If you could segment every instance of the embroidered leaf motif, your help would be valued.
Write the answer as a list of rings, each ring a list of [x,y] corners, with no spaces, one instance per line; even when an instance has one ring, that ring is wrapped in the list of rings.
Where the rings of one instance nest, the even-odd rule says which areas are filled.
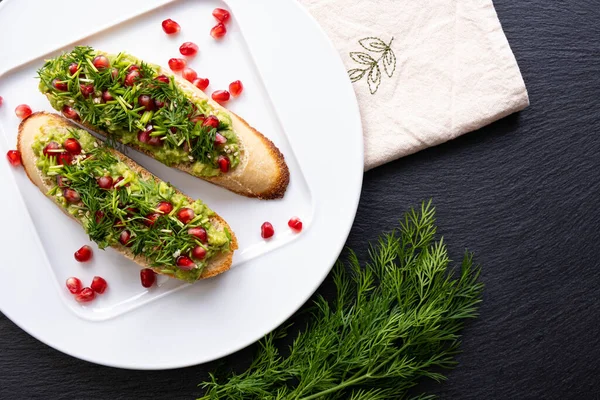
[[[384,53],[383,58],[383,63],[386,74],[391,78],[392,77],[396,67],[396,57],[392,50],[390,49],[389,49]]]
[[[367,79],[369,87],[371,94],[374,94],[377,90],[381,82],[381,73],[378,65],[376,64],[371,67]]]
[[[366,67],[362,68],[361,67],[350,69],[348,73],[352,83],[357,82],[367,75],[367,82],[369,90],[372,95],[376,93],[381,83],[382,77],[382,72],[379,64],[381,63],[386,75],[391,78],[395,72],[396,66],[396,57],[391,47],[394,37],[387,44],[382,40],[375,37],[367,37],[359,40],[359,44],[368,52],[375,54],[381,54],[377,60],[371,54],[363,52],[350,52],[349,54],[352,60]]]
[[[375,37],[368,37],[360,40],[359,39],[359,43],[365,50],[373,52],[381,52],[385,51],[389,48],[387,44],[380,39]]]
[[[367,71],[367,69],[363,69],[355,68],[357,69],[352,69],[348,71],[350,78],[352,82],[355,82],[361,79]]]
[[[370,65],[377,62],[368,54],[363,52],[351,52],[350,55],[351,58],[358,63],[368,65]]]

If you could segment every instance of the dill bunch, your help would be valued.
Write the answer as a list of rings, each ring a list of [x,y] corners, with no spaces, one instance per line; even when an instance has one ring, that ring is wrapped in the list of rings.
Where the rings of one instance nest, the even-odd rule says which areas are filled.
[[[347,265],[338,262],[332,274],[338,296],[330,303],[320,296],[315,300],[309,324],[298,335],[284,356],[278,349],[275,342],[286,335],[287,327],[281,328],[261,340],[260,349],[246,372],[221,377],[211,374],[210,380],[201,384],[206,391],[201,400],[224,399],[240,400],[247,399],[307,400],[314,399],[402,399],[410,396],[408,390],[416,385],[422,377],[440,381],[445,379],[441,371],[456,365],[454,357],[460,347],[459,334],[466,319],[476,318],[483,288],[478,279],[480,268],[473,265],[473,255],[466,251],[459,270],[449,269],[450,262],[443,239],[436,240],[435,209],[430,202],[422,204],[421,209],[406,213],[399,229],[381,236],[377,244],[370,247],[369,261],[362,267],[355,253],[350,252]],[[432,397],[421,394],[419,399]]]

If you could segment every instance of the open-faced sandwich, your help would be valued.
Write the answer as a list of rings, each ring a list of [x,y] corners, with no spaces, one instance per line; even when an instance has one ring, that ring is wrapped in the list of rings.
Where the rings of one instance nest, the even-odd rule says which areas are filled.
[[[161,181],[126,156],[103,144],[87,132],[59,115],[44,113],[34,113],[20,124],[18,138],[18,147],[26,173],[31,180],[36,185],[65,212],[80,223],[93,241],[102,249],[110,246],[142,266],[152,268],[155,272],[191,282],[218,274],[230,269],[233,251],[237,248],[237,241],[228,224],[201,201],[189,198],[167,183]]]
[[[89,129],[141,151],[163,163],[243,195],[265,199],[282,198],[289,182],[289,171],[282,154],[272,142],[239,117],[212,100],[203,92],[189,82],[159,67],[123,53],[111,55],[86,47],[76,47],[70,52],[48,61],[39,71],[40,89],[48,98],[53,108]]]

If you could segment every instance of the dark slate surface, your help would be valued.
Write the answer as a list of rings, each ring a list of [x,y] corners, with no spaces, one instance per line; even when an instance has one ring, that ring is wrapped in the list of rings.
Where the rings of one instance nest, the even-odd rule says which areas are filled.
[[[597,204],[600,186],[600,115],[598,111],[600,92],[600,8],[597,1],[496,0],[496,7],[527,84],[532,105],[523,112],[447,144],[392,163],[367,173],[360,205],[348,245],[364,255],[367,240],[374,239],[381,229],[393,229],[403,210],[432,196],[438,209],[438,221],[456,260],[467,246],[484,266],[482,280],[487,284],[480,318],[466,328],[460,364],[443,384],[425,384],[421,387],[448,399],[600,399],[600,267],[597,256],[600,242],[600,211]],[[66,356],[33,339],[0,314],[0,399],[140,399],[190,399],[200,393],[196,386],[216,364],[159,372],[126,371],[97,366]],[[225,359],[230,366],[246,366],[255,347],[250,347]],[[318,292],[331,295],[331,284],[328,280]]]

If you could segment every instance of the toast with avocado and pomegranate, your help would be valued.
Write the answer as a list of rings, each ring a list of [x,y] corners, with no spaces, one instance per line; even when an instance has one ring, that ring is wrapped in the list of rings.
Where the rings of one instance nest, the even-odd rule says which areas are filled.
[[[143,152],[163,163],[242,195],[264,199],[275,199],[283,197],[289,182],[289,171],[282,154],[272,142],[241,118],[211,99],[193,84],[159,67],[123,53],[113,55],[97,51],[89,47],[76,47],[70,52],[50,60],[38,71],[40,91],[47,96],[53,108],[84,127]]]
[[[40,112],[33,114],[20,123],[17,144],[25,171],[32,182],[67,214],[80,223],[91,239],[102,249],[110,246],[142,267],[152,268],[155,272],[190,282],[216,275],[230,269],[233,253],[237,248],[237,240],[227,223],[199,200],[194,201],[167,183],[160,180],[126,156],[107,146],[87,132],[59,115]]]

